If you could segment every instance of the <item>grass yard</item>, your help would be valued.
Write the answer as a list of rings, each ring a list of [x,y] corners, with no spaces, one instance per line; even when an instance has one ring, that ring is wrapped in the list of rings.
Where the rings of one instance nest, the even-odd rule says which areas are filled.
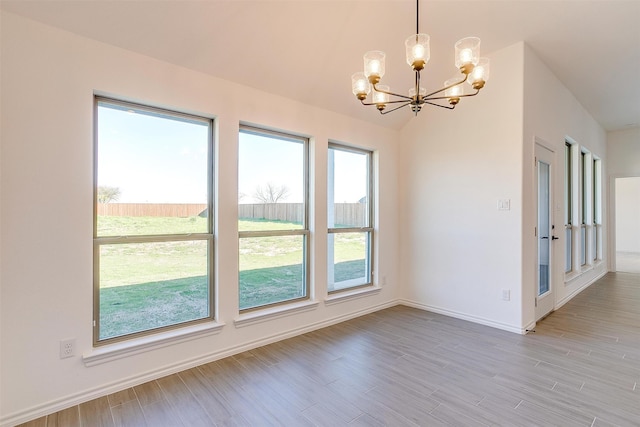
[[[104,339],[208,317],[210,304],[207,287],[208,257],[206,241],[182,241],[178,242],[119,244],[101,246],[100,256],[100,339]],[[254,237],[240,239],[239,266],[239,292],[241,309],[302,297],[305,292],[302,267],[303,263],[303,236],[279,236],[275,237]],[[167,230],[177,233],[196,233],[206,231],[206,218],[124,217],[103,216],[98,218],[98,235],[105,236],[159,234]],[[364,248],[365,244],[364,235],[356,234],[335,235],[335,282],[365,276]],[[248,231],[299,228],[299,224],[259,220],[241,220],[238,228]]]

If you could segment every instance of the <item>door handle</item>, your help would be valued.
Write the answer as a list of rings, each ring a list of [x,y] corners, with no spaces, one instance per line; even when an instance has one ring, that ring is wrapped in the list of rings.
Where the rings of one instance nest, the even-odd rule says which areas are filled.
[[[541,239],[548,239],[548,236],[544,236],[546,237],[541,237]]]
[[[559,240],[559,237],[553,236],[552,235],[552,240]]]

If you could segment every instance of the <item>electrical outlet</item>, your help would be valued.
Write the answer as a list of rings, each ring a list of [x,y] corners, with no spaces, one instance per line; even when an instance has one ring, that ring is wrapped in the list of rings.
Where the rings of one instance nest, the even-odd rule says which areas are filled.
[[[382,277],[381,286],[385,286],[387,284],[387,280],[386,275],[383,275]]]
[[[503,289],[502,292],[502,300],[505,301],[510,301],[510,290],[508,289]]]
[[[71,357],[75,356],[76,339],[68,339],[66,340],[61,340],[60,343],[60,359],[68,358]]]

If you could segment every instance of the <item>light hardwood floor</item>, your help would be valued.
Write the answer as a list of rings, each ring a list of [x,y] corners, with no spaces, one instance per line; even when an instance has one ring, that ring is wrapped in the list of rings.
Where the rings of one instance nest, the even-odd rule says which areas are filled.
[[[533,333],[523,336],[407,307],[398,306],[179,373],[61,411],[22,425],[27,426],[327,426],[445,426],[640,426],[640,274],[610,273],[541,322]]]

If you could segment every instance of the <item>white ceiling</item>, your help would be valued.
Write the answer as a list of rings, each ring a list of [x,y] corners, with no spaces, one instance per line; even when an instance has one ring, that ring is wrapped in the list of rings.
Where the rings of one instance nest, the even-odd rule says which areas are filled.
[[[394,90],[405,92],[412,83],[412,72],[404,59],[404,40],[415,31],[415,2],[411,0],[298,0],[291,1],[192,0],[0,0],[1,9],[94,39],[242,84],[385,126],[398,129],[413,117],[407,108],[381,117],[373,107],[363,108],[351,93],[350,75],[362,69],[362,54],[369,50],[384,50],[387,54],[386,76],[382,79]],[[607,131],[640,125],[640,0],[492,1],[420,0],[420,30],[431,35],[431,58],[423,78],[428,89],[440,88],[443,81],[457,74],[453,60],[453,43],[462,37],[474,35],[482,39],[481,51],[486,54],[524,40]]]

